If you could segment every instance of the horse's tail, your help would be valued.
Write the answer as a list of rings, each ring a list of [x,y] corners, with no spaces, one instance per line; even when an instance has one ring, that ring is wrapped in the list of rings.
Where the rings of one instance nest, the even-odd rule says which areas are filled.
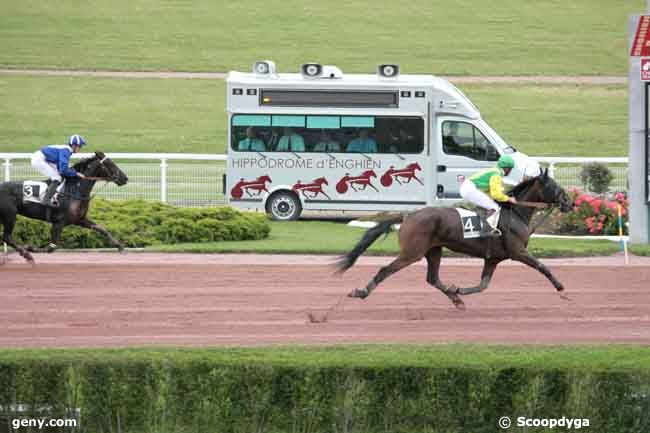
[[[404,217],[403,215],[399,215],[381,221],[376,226],[369,229],[351,251],[340,258],[336,263],[336,273],[341,274],[354,265],[359,256],[360,256],[383,234],[387,234],[391,231],[392,225],[403,222]]]

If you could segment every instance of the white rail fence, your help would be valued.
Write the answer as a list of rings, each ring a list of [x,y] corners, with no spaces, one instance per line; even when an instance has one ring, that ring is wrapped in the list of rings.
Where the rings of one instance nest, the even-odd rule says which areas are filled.
[[[204,154],[185,154],[109,153],[108,156],[114,160],[130,179],[127,185],[119,187],[114,184],[97,183],[94,190],[98,197],[109,199],[133,199],[158,200],[176,205],[194,207],[220,205],[226,201],[223,191],[223,178],[226,166],[226,155]],[[16,181],[42,178],[31,166],[31,153],[0,153],[0,161],[4,169],[4,181],[12,180]],[[72,157],[76,159],[92,156],[89,154],[76,154]]]
[[[109,157],[116,161],[129,177],[129,183],[122,187],[110,184],[99,183],[95,188],[98,196],[109,199],[133,199],[158,200],[176,205],[193,207],[221,205],[227,200],[223,190],[223,176],[226,171],[226,155],[210,154],[109,153]],[[579,175],[584,164],[590,162],[599,162],[608,166],[614,176],[611,186],[612,191],[627,191],[628,161],[627,157],[611,158],[543,157],[533,157],[549,168],[549,172],[563,187],[582,187]],[[31,153],[0,153],[0,161],[3,167],[3,181],[37,179],[41,176],[30,165]],[[73,158],[81,158],[91,156],[88,154],[77,154]]]

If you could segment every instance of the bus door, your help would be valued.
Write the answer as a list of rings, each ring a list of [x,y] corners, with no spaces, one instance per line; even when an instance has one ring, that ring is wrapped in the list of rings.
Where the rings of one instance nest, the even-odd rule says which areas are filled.
[[[439,117],[437,121],[436,136],[432,141],[438,145],[431,153],[437,155],[437,198],[442,199],[460,199],[459,187],[465,179],[480,170],[494,166],[500,155],[495,147],[481,130],[467,120],[449,117]]]

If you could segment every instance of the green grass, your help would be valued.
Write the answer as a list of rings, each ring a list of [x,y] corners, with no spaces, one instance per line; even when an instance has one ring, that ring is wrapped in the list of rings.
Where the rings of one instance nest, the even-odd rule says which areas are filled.
[[[114,152],[157,152],[224,153],[227,131],[225,104],[225,84],[219,80],[169,80],[0,76],[0,119],[0,152],[30,152],[39,146],[50,143],[61,143],[73,132],[82,133],[88,140],[92,149]],[[478,106],[486,120],[512,145],[531,155],[620,156],[627,154],[627,95],[625,86],[565,85],[473,85],[460,86]]]
[[[576,346],[514,346],[451,344],[435,345],[349,345],[318,347],[284,346],[256,348],[228,348],[194,349],[170,348],[146,349],[140,348],[99,350],[69,349],[12,349],[0,350],[0,362],[15,361],[79,362],[94,360],[121,362],[139,360],[168,360],[177,362],[202,361],[229,365],[236,364],[261,364],[290,367],[392,367],[411,366],[415,367],[494,368],[530,368],[538,370],[570,369],[594,371],[650,370],[650,347],[629,345],[601,346],[580,345]]]
[[[91,149],[115,152],[144,152],[223,153],[226,134],[225,103],[225,84],[221,81],[187,80],[160,80],[42,77],[0,77],[0,116],[3,120],[0,129],[0,152],[28,152],[46,144],[63,143],[71,133],[80,133],[86,137]]]
[[[308,221],[286,222],[271,222],[271,233],[268,239],[257,241],[223,242],[211,243],[190,243],[150,247],[151,251],[207,253],[269,253],[322,254],[341,254],[349,251],[363,235],[365,229],[350,227],[340,222]],[[584,257],[616,254],[620,249],[619,243],[603,240],[572,240],[532,238],[528,249],[537,257]],[[395,255],[398,251],[397,235],[393,232],[386,238],[382,237],[371,246],[366,254],[373,255]],[[640,255],[650,255],[650,245],[635,245],[630,248],[632,253]],[[445,256],[452,256],[455,254],[446,250]]]
[[[0,17],[0,65],[7,67],[81,68],[90,69],[224,71],[232,69],[248,70],[255,59],[274,58],[282,71],[296,71],[302,62],[315,61],[338,65],[348,72],[373,71],[377,62],[399,62],[405,72],[449,74],[625,74],[627,70],[627,16],[645,10],[644,0],[613,1],[609,0],[550,0],[546,1],[494,0],[479,2],[431,0],[418,0],[377,4],[370,0],[338,3],[334,8],[329,2],[315,1],[254,0],[231,2],[165,0],[161,1],[138,0],[45,2],[36,0],[14,1],[4,0]]]
[[[510,144],[529,155],[542,156],[623,156],[628,155],[628,106],[627,87],[619,85],[482,85],[471,84],[460,87],[477,106],[485,120]]]

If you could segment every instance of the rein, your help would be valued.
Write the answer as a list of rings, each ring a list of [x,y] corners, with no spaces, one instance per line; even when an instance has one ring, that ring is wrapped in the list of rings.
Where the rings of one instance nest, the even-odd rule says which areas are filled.
[[[542,218],[535,224],[535,226],[530,229],[529,230],[529,235],[532,235],[544,222],[550,215],[552,212],[554,208],[554,206],[550,205],[549,206],[547,210],[544,214]]]
[[[546,210],[542,218],[531,228],[529,228],[529,236],[533,234],[545,221],[550,215],[556,206],[555,204],[542,202],[518,201],[512,205],[516,206],[525,207],[536,209],[546,209]]]
[[[518,201],[512,205],[527,207],[535,208],[539,209],[550,208],[554,207],[554,205],[549,203],[537,202],[521,201]]]

